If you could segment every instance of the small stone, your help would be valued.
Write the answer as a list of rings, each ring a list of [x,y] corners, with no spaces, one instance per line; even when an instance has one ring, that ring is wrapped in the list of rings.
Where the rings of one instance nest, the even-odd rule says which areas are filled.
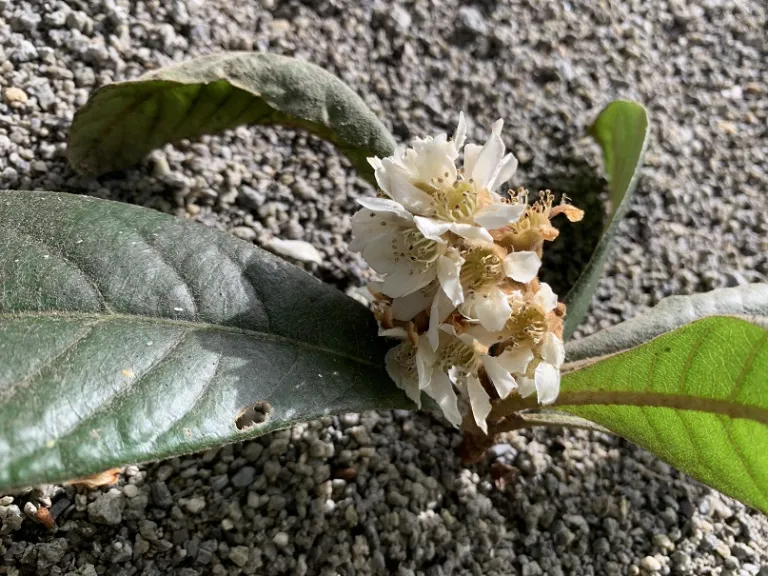
[[[237,488],[242,488],[250,486],[254,481],[256,473],[256,468],[249,466],[244,466],[231,477],[231,484]]]
[[[38,569],[42,569],[47,568],[56,564],[61,560],[66,553],[68,548],[68,541],[64,538],[57,538],[49,542],[40,544],[38,547]]]
[[[4,92],[6,100],[10,103],[18,103],[23,104],[27,102],[28,98],[27,94],[21,89],[16,87],[9,87]]]
[[[276,533],[272,540],[275,545],[282,548],[288,545],[290,541],[289,535],[285,532],[280,531]]]
[[[256,231],[252,228],[245,226],[238,226],[231,229],[231,233],[241,239],[247,241],[253,241],[257,236]]]
[[[27,517],[33,520],[37,519],[36,518],[37,512],[37,508],[34,503],[27,501],[24,506],[24,512]]]
[[[729,546],[725,543],[721,541],[718,541],[714,548],[714,552],[720,556],[725,559],[731,557],[731,550]]]
[[[170,166],[166,157],[164,154],[156,154],[152,157],[153,163],[153,167],[152,174],[154,177],[162,179],[170,175],[171,171]]]
[[[262,453],[264,448],[260,443],[256,442],[251,442],[246,444],[242,452],[243,457],[250,462],[255,462],[259,458]]]
[[[397,29],[402,33],[407,32],[412,22],[412,17],[406,9],[399,5],[393,4],[390,11],[390,15]]]
[[[150,491],[154,504],[161,508],[170,508],[173,504],[173,498],[171,493],[164,481],[159,481],[151,484]]]
[[[235,564],[240,567],[244,567],[248,561],[249,557],[249,548],[245,546],[236,546],[231,548],[229,552],[229,559]]]
[[[349,525],[353,527],[359,523],[359,515],[356,509],[353,505],[351,505],[345,509],[345,518]]]
[[[96,500],[89,504],[87,508],[89,520],[94,523],[114,526],[119,524],[122,520],[122,515],[125,505],[122,494],[110,492],[99,496]]]
[[[229,482],[229,478],[227,474],[222,474],[213,476],[209,480],[210,486],[215,492],[219,492],[227,486]]]
[[[23,516],[19,507],[14,504],[4,506],[0,506],[0,535],[6,535],[20,528],[23,522]]]
[[[596,540],[593,545],[593,550],[595,554],[603,555],[608,553],[610,550],[610,545],[607,539],[601,537]]]
[[[194,497],[184,500],[183,498],[180,502],[185,509],[192,514],[197,514],[201,512],[206,506],[206,502],[204,498],[200,497]]]
[[[265,194],[249,186],[242,186],[239,190],[238,199],[246,208],[256,209],[263,205],[265,201]]]
[[[603,528],[609,541],[612,541],[618,533],[619,525],[618,521],[616,519],[609,517],[603,518]]]
[[[661,563],[657,559],[652,556],[647,556],[640,561],[640,567],[644,570],[648,572],[658,572],[662,567]]]
[[[654,544],[660,549],[665,552],[669,551],[674,550],[675,546],[669,537],[665,534],[655,534],[653,537]]]
[[[737,542],[730,547],[731,553],[737,558],[741,560],[748,558],[753,558],[757,552],[753,548],[741,542]]]
[[[34,45],[28,41],[23,40],[16,49],[11,52],[9,56],[11,61],[18,63],[24,63],[29,62],[38,58],[38,52]]]
[[[676,525],[678,521],[678,517],[676,512],[671,508],[667,508],[659,514],[659,518],[664,522],[666,526],[672,526]]]
[[[136,485],[132,484],[126,484],[123,488],[123,493],[126,498],[135,498],[140,493],[139,489]]]
[[[270,24],[270,28],[273,34],[278,35],[282,35],[289,31],[291,26],[290,21],[283,19],[274,19]]]
[[[532,561],[523,565],[521,571],[521,576],[539,576],[543,575],[542,569],[538,562]]]
[[[463,6],[459,8],[457,18],[458,24],[466,31],[481,36],[487,34],[488,28],[485,19],[479,9],[473,6]]]
[[[678,571],[684,573],[690,571],[693,565],[691,557],[687,554],[681,551],[677,551],[670,556],[670,560],[673,567]]]

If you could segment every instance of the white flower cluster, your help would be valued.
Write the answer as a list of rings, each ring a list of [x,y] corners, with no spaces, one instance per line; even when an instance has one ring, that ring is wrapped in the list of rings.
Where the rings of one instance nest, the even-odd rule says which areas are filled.
[[[557,230],[550,225],[550,217],[563,212],[572,222],[581,218],[582,212],[564,203],[553,208],[551,194],[545,193],[529,207],[525,189],[504,197],[493,191],[512,177],[518,164],[501,139],[502,120],[497,120],[485,145],[465,144],[466,124],[462,113],[452,140],[444,134],[415,140],[412,148],[398,148],[390,158],[369,158],[380,190],[378,197],[358,199],[363,209],[352,218],[353,241],[350,248],[358,251],[383,280],[371,285],[382,335],[404,340],[386,355],[387,370],[395,382],[420,407],[422,391],[435,400],[451,424],[460,425],[464,414],[471,412],[477,425],[486,432],[492,399],[503,399],[515,391],[525,397],[536,391],[540,404],[552,403],[559,393],[560,367],[563,362],[562,321],[565,309],[547,284],[537,281],[543,242],[557,237]],[[463,170],[456,165],[463,148]]]

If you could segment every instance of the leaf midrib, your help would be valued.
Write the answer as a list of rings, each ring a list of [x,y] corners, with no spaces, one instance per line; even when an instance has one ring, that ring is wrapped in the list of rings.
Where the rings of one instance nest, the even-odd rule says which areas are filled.
[[[685,395],[649,392],[633,392],[627,391],[613,392],[591,391],[561,393],[554,407],[566,409],[570,406],[604,406],[611,405],[660,408],[668,408],[681,410],[706,412],[725,415],[731,418],[740,418],[752,420],[768,425],[768,409],[739,403],[728,399],[708,398]]]
[[[587,390],[561,392],[556,402],[547,408],[568,411],[568,408],[596,406],[623,406],[643,408],[668,408],[677,410],[705,412],[723,415],[733,418],[751,420],[768,425],[768,408],[747,405],[728,399],[709,398],[657,392],[614,391]],[[534,396],[526,398],[508,398],[502,403],[495,404],[492,416],[498,417],[522,410],[541,408]]]
[[[122,320],[153,325],[170,326],[199,331],[204,330],[228,334],[253,337],[262,340],[283,343],[302,347],[352,361],[369,367],[382,368],[384,365],[346,353],[337,350],[276,334],[205,322],[197,322],[150,316],[113,313],[107,314],[52,311],[44,312],[24,312],[0,313],[0,321],[48,318],[59,318],[69,320],[94,321],[93,326],[109,321]]]

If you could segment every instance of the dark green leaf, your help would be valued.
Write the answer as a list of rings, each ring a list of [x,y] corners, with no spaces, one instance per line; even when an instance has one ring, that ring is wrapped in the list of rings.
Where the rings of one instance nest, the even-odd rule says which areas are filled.
[[[231,236],[146,209],[79,196],[42,192],[1,192],[0,201],[0,489],[81,477],[127,463],[152,460],[252,437],[305,420],[339,412],[412,406],[381,369],[386,344],[376,336],[376,324],[366,308],[285,262]],[[263,401],[271,405],[266,423],[250,425]]]
[[[135,80],[107,85],[97,90],[75,116],[69,137],[68,154],[71,164],[78,172],[88,175],[98,175],[127,167],[139,161],[150,151],[166,143],[218,132],[245,124],[281,125],[303,129],[331,142],[347,155],[360,174],[372,181],[372,170],[365,160],[368,155],[388,156],[394,150],[394,140],[385,127],[358,96],[338,78],[316,66],[296,59],[267,53],[232,52],[206,56],[149,73]]]
[[[564,330],[566,339],[572,334],[584,318],[602,272],[620,222],[628,207],[638,178],[643,155],[647,141],[649,124],[646,109],[639,104],[627,101],[614,101],[605,108],[591,127],[590,132],[602,149],[605,167],[609,182],[612,212],[609,217],[609,222],[589,262],[576,283],[564,299],[568,309]]]

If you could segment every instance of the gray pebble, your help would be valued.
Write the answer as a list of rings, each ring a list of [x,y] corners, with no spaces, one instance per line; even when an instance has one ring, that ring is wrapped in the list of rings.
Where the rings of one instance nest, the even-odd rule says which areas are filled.
[[[96,500],[89,504],[87,508],[89,521],[99,524],[104,524],[112,526],[118,525],[122,521],[123,511],[125,507],[125,503],[122,494],[109,492],[98,496]]]
[[[250,486],[253,482],[256,474],[256,469],[250,466],[244,466],[234,474],[231,478],[232,485],[237,488],[242,488]]]

